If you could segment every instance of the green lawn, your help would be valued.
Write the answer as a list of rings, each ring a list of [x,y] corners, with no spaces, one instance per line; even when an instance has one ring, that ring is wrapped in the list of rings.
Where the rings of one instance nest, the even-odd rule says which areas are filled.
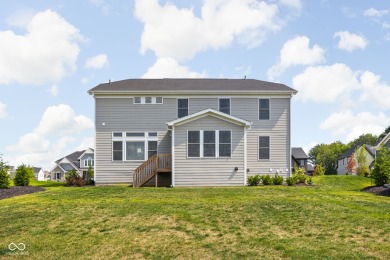
[[[313,178],[315,187],[278,187],[180,188],[131,188],[122,186],[112,187],[93,187],[73,188],[60,186],[56,183],[34,183],[46,187],[47,191],[6,199],[0,201],[0,258],[10,252],[7,246],[11,243],[25,243],[26,249],[22,252],[35,259],[60,259],[157,258],[229,259],[234,258],[294,259],[390,259],[390,198],[377,196],[359,191],[370,184],[370,180],[364,177],[350,176],[326,176]]]

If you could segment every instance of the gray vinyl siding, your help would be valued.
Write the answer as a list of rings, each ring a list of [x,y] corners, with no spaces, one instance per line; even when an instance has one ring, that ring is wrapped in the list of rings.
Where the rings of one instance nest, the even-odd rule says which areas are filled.
[[[56,176],[57,178],[56,173],[59,172],[61,173],[61,177],[60,181],[64,181],[65,180],[64,177],[65,172],[57,165],[52,171],[51,174],[52,177],[51,180],[56,180],[57,182]]]
[[[107,98],[95,98],[96,124],[95,179],[97,183],[132,183],[132,171],[142,163],[138,162],[112,162],[112,132],[141,131],[158,131],[158,153],[171,153],[171,137],[166,124],[168,122],[177,119],[177,97],[163,97],[163,104],[133,104],[133,98]],[[258,97],[237,97],[231,96],[231,115],[254,123],[247,133],[247,168],[251,169],[248,175],[261,174],[268,174],[271,167],[274,175],[276,169],[289,169],[290,151],[290,98],[270,98],[270,120],[258,120]],[[224,130],[220,126],[226,127],[228,131],[240,128],[242,143],[237,146],[238,150],[234,154],[231,159],[187,159],[183,156],[178,162],[179,172],[177,185],[187,186],[194,185],[202,186],[211,185],[219,185],[219,177],[224,185],[243,185],[244,162],[243,149],[243,128],[227,122],[213,118],[208,124],[202,124],[203,120],[201,119],[185,124],[176,128],[185,131],[185,140],[177,140],[183,142],[177,148],[176,153],[183,153],[183,144],[186,150],[186,135],[188,127],[192,127],[198,130]],[[209,108],[218,109],[218,100],[219,96],[203,98],[189,97],[189,115]],[[264,161],[258,161],[258,136],[270,136],[270,160]],[[196,168],[200,169],[205,173],[199,173],[198,179],[191,179],[195,176],[179,174]],[[209,175],[211,168],[218,169],[218,173]],[[233,139],[236,143],[239,136],[234,135],[236,131],[233,131]],[[232,169],[239,166],[239,172],[233,174]],[[285,177],[287,174],[279,174]]]
[[[231,186],[244,185],[244,127],[240,126],[209,116],[175,127],[175,186]],[[231,158],[187,158],[187,130],[232,130],[232,154]],[[234,171],[234,167],[238,167],[239,171]]]

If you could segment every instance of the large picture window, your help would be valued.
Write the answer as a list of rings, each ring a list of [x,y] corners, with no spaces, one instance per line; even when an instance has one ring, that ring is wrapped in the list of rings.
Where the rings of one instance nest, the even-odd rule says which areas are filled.
[[[187,154],[189,158],[200,158],[204,157],[206,158],[227,157],[231,157],[231,131],[221,130],[200,130],[198,131],[188,131]]]
[[[186,98],[184,99],[178,99],[178,118],[180,118],[188,115],[188,99]]]
[[[270,137],[268,136],[260,136],[259,139],[259,159],[270,159]]]
[[[259,99],[259,120],[269,120],[270,118],[270,100],[268,99]]]
[[[112,136],[112,161],[144,161],[153,155],[158,153],[158,136],[157,132],[114,132]]]

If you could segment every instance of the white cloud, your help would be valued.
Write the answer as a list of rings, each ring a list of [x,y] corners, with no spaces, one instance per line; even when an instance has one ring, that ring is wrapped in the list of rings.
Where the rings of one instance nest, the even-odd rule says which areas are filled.
[[[366,9],[363,14],[364,16],[377,17],[381,17],[388,14],[389,10],[385,9],[383,10],[378,10],[374,8],[368,8],[370,9]]]
[[[374,105],[382,109],[390,109],[390,85],[380,80],[380,76],[373,73],[369,71],[365,71],[360,77],[361,85],[363,89],[361,97],[362,100]]]
[[[347,31],[340,31],[335,33],[333,38],[339,37],[338,48],[346,51],[351,52],[358,49],[365,49],[369,42],[362,36],[357,35],[351,33]]]
[[[213,0],[205,0],[201,9],[201,13],[200,17],[196,16],[193,10],[184,8],[180,9],[168,1],[165,5],[160,5],[157,0],[137,0],[135,6],[135,15],[140,21],[144,23],[144,29],[141,38],[141,53],[145,53],[148,50],[152,50],[158,58],[167,57],[171,57],[179,61],[191,59],[196,53],[210,49],[218,49],[228,47],[236,38],[242,44],[249,48],[255,47],[261,44],[265,40],[267,33],[279,30],[283,24],[277,16],[279,10],[277,4],[267,3],[262,1],[248,0],[221,0],[217,1]]]
[[[85,64],[85,67],[88,68],[100,69],[107,65],[108,63],[108,59],[106,54],[99,54],[99,55],[92,57],[88,58]]]
[[[350,110],[334,113],[332,114],[320,124],[320,129],[332,131],[331,132],[334,136],[346,134],[347,141],[351,141],[358,137],[362,134],[369,133],[377,135],[381,133],[390,123],[390,117],[387,117],[384,113],[380,112],[379,114],[375,115],[369,112],[363,112],[355,114]]]
[[[324,55],[325,53],[324,49],[317,45],[315,45],[310,49],[310,39],[305,36],[296,36],[296,37],[287,41],[283,46],[280,52],[279,62],[273,66],[269,69],[267,73],[270,80],[274,80],[274,78],[281,74],[283,71],[292,66],[299,65],[310,65],[321,62],[325,61]]]
[[[77,150],[84,150],[90,148],[94,149],[95,145],[95,141],[94,137],[89,137],[87,138],[83,138],[80,143],[76,149]]]
[[[360,86],[355,74],[349,67],[344,64],[336,64],[329,66],[323,66],[309,67],[304,70],[304,72],[298,75],[293,78],[293,87],[299,91],[297,97],[305,102],[310,100],[315,102],[324,103],[328,103],[333,102],[342,94],[348,93]]]
[[[61,104],[60,105],[48,107],[44,113],[38,126],[35,131],[39,133],[46,134],[64,134],[75,133],[90,129],[94,127],[94,124],[92,120],[83,115],[76,115],[73,109],[69,105]]]
[[[68,136],[71,134],[79,134],[87,131],[94,127],[93,121],[82,115],[76,115],[73,109],[68,105],[61,104],[57,106],[48,107],[44,113],[38,126],[32,131],[20,137],[17,143],[6,147],[7,150],[16,154],[8,159],[11,164],[17,165],[24,163],[36,166],[50,167],[53,161],[69,153],[74,151],[74,146],[72,150],[69,146],[78,140],[73,136]],[[82,144],[90,145],[92,139],[88,138],[83,138],[78,146]],[[82,148],[85,149],[90,146]]]
[[[52,85],[48,90],[53,97],[56,97],[57,96],[59,91],[59,87],[56,85]]]
[[[146,78],[202,78],[206,77],[206,73],[199,73],[190,71],[188,67],[179,64],[175,59],[171,58],[158,58],[154,65],[150,67],[146,73],[141,77]]]
[[[80,80],[82,84],[87,84],[89,80],[89,78],[88,77],[84,77]]]
[[[35,14],[28,24],[26,34],[22,35],[18,35],[11,31],[0,31],[0,76],[0,84],[9,84],[15,82],[23,84],[35,84],[54,83],[59,82],[62,78],[76,70],[76,62],[80,49],[77,43],[83,39],[77,28],[72,25],[55,12],[49,10]]]
[[[6,110],[7,105],[2,103],[1,101],[0,103],[0,119],[3,119],[7,117],[8,115],[7,111]]]
[[[289,7],[294,8],[298,10],[300,10],[302,6],[302,4],[300,0],[280,0],[280,3]]]
[[[383,22],[382,27],[385,29],[390,29],[390,23],[386,22]]]

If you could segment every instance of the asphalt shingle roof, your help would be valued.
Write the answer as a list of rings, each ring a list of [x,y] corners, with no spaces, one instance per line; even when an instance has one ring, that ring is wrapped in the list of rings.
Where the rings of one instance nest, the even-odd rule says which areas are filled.
[[[262,91],[269,92],[290,92],[295,94],[297,91],[283,84],[275,83],[252,79],[175,79],[128,79],[107,83],[102,83],[88,91],[90,94],[102,92],[137,92],[176,91],[199,92],[209,91],[240,92]]]
[[[304,151],[301,147],[294,147],[296,148],[291,148],[292,156],[296,159],[308,159],[309,157]]]

